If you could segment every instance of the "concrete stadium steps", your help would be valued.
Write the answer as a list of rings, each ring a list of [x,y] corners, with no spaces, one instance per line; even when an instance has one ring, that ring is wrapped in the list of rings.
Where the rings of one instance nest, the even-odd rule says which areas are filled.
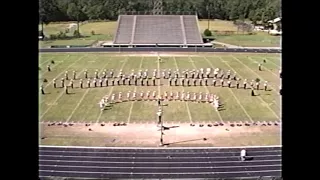
[[[132,36],[134,20],[134,16],[126,15],[120,15],[119,18],[119,23],[116,35],[115,42],[115,43],[120,44],[129,44],[131,40]]]
[[[202,44],[203,42],[201,35],[199,31],[200,31],[198,27],[198,22],[196,16],[192,15],[184,15],[183,18],[184,25],[185,29],[186,39],[187,44]]]
[[[183,44],[183,40],[182,29],[180,21],[180,16],[174,16],[168,15],[164,16],[160,15],[139,15],[138,17],[137,15],[136,29],[133,42],[135,44],[151,44],[155,43],[164,44]]]
[[[193,15],[182,15],[184,16],[176,15],[119,15],[119,23],[115,40],[113,44],[189,44],[187,43],[196,44],[202,44],[203,42],[199,30],[198,26],[197,17]]]

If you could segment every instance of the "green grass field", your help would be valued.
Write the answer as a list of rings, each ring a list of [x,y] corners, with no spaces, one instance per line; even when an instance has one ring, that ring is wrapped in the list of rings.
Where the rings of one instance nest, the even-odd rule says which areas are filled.
[[[280,67],[280,54],[228,54],[224,53],[208,54],[197,54],[188,56],[174,55],[162,58],[164,62],[159,64],[156,57],[146,56],[133,56],[122,54],[90,53],[41,53],[39,63],[42,70],[39,71],[39,81],[41,85],[44,78],[49,81],[44,84],[46,95],[40,95],[40,122],[60,122],[90,122],[94,123],[105,122],[116,122],[137,123],[155,122],[156,118],[155,113],[157,109],[156,102],[127,102],[115,104],[110,110],[106,110],[101,113],[98,104],[102,97],[115,93],[122,92],[125,98],[127,91],[147,92],[148,91],[160,91],[162,95],[164,91],[173,92],[181,91],[190,92],[210,92],[218,95],[225,107],[225,110],[219,111],[215,111],[212,106],[206,103],[182,102],[165,102],[169,105],[164,107],[164,118],[167,122],[182,123],[220,122],[271,121],[278,121],[280,118],[280,97],[278,93],[280,82],[278,74]],[[181,71],[185,69],[195,69],[217,67],[225,71],[229,70],[237,72],[238,76],[242,79],[248,79],[248,82],[254,79],[258,78],[263,82],[268,80],[271,91],[258,90],[258,96],[251,97],[251,89],[240,89],[224,87],[202,86],[192,86],[188,87],[176,86],[168,86],[167,80],[161,80],[162,86],[115,86],[79,89],[77,79],[75,82],[75,88],[71,90],[72,94],[66,95],[63,88],[53,88],[52,81],[53,78],[60,79],[56,82],[59,85],[65,71],[71,72],[74,70],[78,72],[78,78],[83,78],[85,69],[89,70],[89,76],[93,77],[93,73],[97,68],[100,72],[104,69],[114,69],[117,73],[121,68],[124,73],[130,73],[133,68],[136,72],[140,69],[149,69],[150,73],[154,69],[158,69],[158,64],[160,69],[178,69]],[[51,72],[46,71],[46,67],[52,60],[56,61]],[[263,64],[263,71],[258,71],[258,62]],[[262,63],[263,59],[266,59],[266,63]]]
[[[112,21],[108,22],[93,22],[80,25],[80,30],[81,34],[85,37],[67,40],[42,41],[39,42],[39,47],[48,47],[54,45],[90,45],[97,41],[112,41],[117,27],[117,22],[115,21]],[[51,34],[56,34],[60,32],[60,31],[65,32],[65,30],[71,22],[66,22],[64,23],[57,23],[46,25],[44,28],[44,33],[48,36]],[[95,33],[95,35],[90,34],[93,30]],[[69,33],[67,35],[71,36],[73,34]],[[39,31],[41,29],[40,25],[39,27]]]
[[[86,37],[68,40],[42,41],[39,42],[39,47],[48,47],[52,45],[90,45],[97,41],[112,41],[116,31],[117,25],[117,21],[111,21],[107,22],[95,22],[87,23],[80,25],[80,33]],[[265,32],[257,32],[257,34],[251,35],[234,34],[232,35],[213,35],[216,37],[216,41],[222,42],[234,45],[254,47],[259,47],[257,46],[266,47],[280,47],[280,36],[272,36]],[[232,31],[237,32],[237,27],[231,21],[215,20],[210,20],[210,31]],[[71,22],[65,22],[63,23],[55,23],[44,26],[44,33],[48,36],[51,34],[56,34],[62,31],[63,33]],[[209,26],[207,20],[200,20],[199,25],[201,33]],[[91,31],[95,31],[95,35],[91,35]],[[39,25],[39,30],[41,29]]]

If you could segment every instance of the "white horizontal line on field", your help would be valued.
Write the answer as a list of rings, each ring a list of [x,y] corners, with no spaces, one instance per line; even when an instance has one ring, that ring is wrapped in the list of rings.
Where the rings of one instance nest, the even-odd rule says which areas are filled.
[[[225,154],[229,154],[238,153],[236,152],[120,152],[116,151],[112,152],[95,152],[77,151],[64,151],[46,150],[39,150],[42,152],[60,152],[77,153],[86,153],[103,154],[129,154],[127,153],[134,154],[169,154],[167,153],[174,154],[221,154],[221,153]],[[251,151],[255,153],[266,152],[281,152],[281,150],[268,150],[266,151]]]
[[[271,172],[281,172],[281,169],[277,170],[273,170],[255,171],[242,171],[224,172],[205,172],[201,173],[197,172],[189,173],[185,172],[181,173],[143,173],[125,172],[94,172],[74,171],[64,171],[46,170],[40,170],[38,171],[45,172],[52,172],[69,173],[90,174],[121,174],[126,175],[124,174],[133,175],[142,175],[146,174],[147,175],[152,174],[150,175],[157,174],[162,174],[160,175],[167,174],[196,174],[194,175],[198,174],[201,175],[206,174],[210,175],[215,174],[221,174],[238,173],[254,173]]]
[[[155,164],[190,164],[199,163],[197,164],[205,163],[216,164],[233,163],[244,163],[244,164],[248,162],[258,163],[261,162],[272,162],[277,161],[280,163],[283,161],[280,159],[278,160],[260,160],[242,161],[218,161],[214,162],[210,161],[202,162],[194,162],[196,161],[190,162],[170,162],[172,161],[164,162],[133,162],[136,164],[146,164],[150,163]],[[126,164],[131,164],[132,162],[133,161],[120,162],[122,161],[117,162],[111,161],[81,161],[63,160],[45,160],[39,159],[39,162],[70,162],[70,163],[74,162],[93,163],[112,163],[119,164],[117,163]]]
[[[261,146],[242,146],[224,147],[169,147],[171,148],[165,147],[106,147],[82,146],[61,146],[43,145],[39,145],[39,147],[59,148],[75,148],[94,149],[235,149],[242,148],[246,149],[255,148],[282,148],[282,145]]]
[[[111,166],[107,167],[109,166],[77,166],[59,165],[43,165],[39,164],[40,168],[41,166],[54,167],[65,167],[72,168],[70,167],[79,168],[102,168],[119,169],[200,169],[204,168],[211,169],[215,169],[232,168],[238,168],[263,167],[278,167],[282,166],[281,164],[275,165],[260,165],[242,166],[221,166],[215,167],[211,166],[197,167],[196,166],[192,167],[150,167],[127,167]],[[134,162],[132,165],[135,164]]]
[[[122,158],[129,159],[169,159],[166,157],[114,157],[96,156],[74,156],[54,155],[39,155],[39,157],[69,157],[92,158],[103,158],[108,159],[106,158],[113,159],[118,159]],[[239,156],[220,156],[218,157],[172,157],[172,159],[209,159],[207,158],[213,159],[230,158],[234,158]],[[260,155],[258,156],[249,156],[252,157],[279,157],[282,155]]]

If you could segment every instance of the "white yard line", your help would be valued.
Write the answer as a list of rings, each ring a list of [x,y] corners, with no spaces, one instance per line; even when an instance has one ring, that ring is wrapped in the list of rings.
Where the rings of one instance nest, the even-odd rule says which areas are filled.
[[[54,100],[53,104],[54,104],[61,98],[64,93],[63,92],[65,91],[62,91],[58,97]],[[40,116],[40,121],[42,118],[53,106],[49,106],[49,108],[47,108],[45,112]]]
[[[185,102],[187,109],[188,114],[190,122],[191,123],[193,123],[191,114],[190,109],[188,104],[189,103],[185,101]],[[176,69],[180,69],[179,68],[177,64],[177,62],[175,56],[173,56],[174,61],[175,63]],[[184,90],[184,87],[181,88]]]
[[[60,71],[62,72],[58,74],[54,79],[56,79],[64,73],[65,73],[66,69],[67,70],[75,64],[82,59],[88,55],[83,55],[85,56],[82,56],[79,58],[74,62],[62,71]],[[53,84],[53,80],[51,80],[44,88],[48,87],[52,82]]]
[[[278,77],[280,76],[276,74],[265,67],[262,69],[264,69],[268,71],[273,75],[277,77]],[[258,64],[260,63],[255,60],[249,57],[248,56],[249,61],[250,59],[251,61],[256,63]]]
[[[99,121],[102,115],[103,111],[100,111],[99,115],[95,123],[95,124],[99,123]],[[120,68],[120,69],[124,69],[123,68],[127,62],[129,57],[127,56],[122,65]],[[109,98],[110,96],[113,91],[114,86],[113,85],[109,91],[108,96]]]
[[[194,63],[193,59],[189,56],[188,57],[191,63],[195,69],[198,69]],[[221,116],[219,111],[215,111],[217,114],[220,120],[220,122],[224,123],[224,122]],[[207,93],[210,93],[209,88],[208,90],[207,86],[205,86]]]
[[[39,63],[39,66],[41,66],[46,63],[52,60],[54,57],[50,57],[49,59],[41,63]],[[41,58],[40,56],[39,58]]]
[[[71,113],[67,119],[65,123],[69,123],[68,122],[72,117],[75,112],[78,108],[87,94],[88,93],[90,89],[88,88],[81,98],[79,102],[78,102],[76,106]]]
[[[55,100],[52,104],[58,103],[56,102],[61,98],[64,93],[63,89],[60,93],[60,94]],[[52,106],[51,106],[44,112],[46,113],[44,113],[40,116],[40,120],[44,115],[45,114],[47,113],[49,109],[51,109]],[[76,75],[76,79],[81,73],[82,72],[85,70],[82,70],[82,71]],[[44,100],[39,104],[41,105],[45,100]],[[78,62],[81,58],[77,60]],[[95,58],[98,59],[98,57]],[[85,95],[87,93],[86,91]],[[63,70],[62,73],[64,72]]]
[[[279,116],[270,108],[269,104],[264,101],[259,95],[258,98],[259,99],[264,103],[266,104],[266,106],[270,111],[270,112],[274,114],[274,116],[278,118],[279,120]],[[224,62],[225,64],[235,72],[236,72],[229,64]],[[238,74],[238,76],[242,79],[244,78]],[[222,62],[222,59],[219,55],[219,57]],[[251,70],[253,69],[248,68]],[[260,78],[262,79],[261,76]]]
[[[92,88],[88,88],[81,98],[79,102],[78,102],[76,106],[73,110],[72,112],[67,119],[65,123],[69,122],[69,121],[72,117],[75,112],[78,108],[87,94],[91,89]],[[108,62],[102,67],[104,68],[101,68],[98,74],[100,74],[103,70],[108,65],[110,61],[106,61]],[[96,57],[95,61],[96,60],[100,57]],[[80,74],[83,72],[81,71],[79,74]]]
[[[85,70],[83,68],[83,70],[76,74],[76,80],[78,78],[80,74]],[[41,102],[40,104],[41,104],[46,100],[44,100],[42,101]],[[65,91],[60,92],[63,93]],[[95,58],[98,59],[98,57]],[[57,78],[59,76],[58,74]],[[63,70],[62,73],[64,72]],[[47,87],[49,84],[46,86]],[[52,80],[52,82],[53,82],[53,81]]]
[[[131,123],[130,122],[132,112],[133,106],[135,102],[136,101],[132,101],[131,104],[130,111],[129,109],[129,114],[127,120],[127,124]],[[143,60],[144,60],[144,56],[142,56],[139,67],[140,70],[142,68]],[[134,93],[137,89],[137,86],[134,87]]]
[[[60,62],[60,61],[55,63],[54,66],[49,66],[52,68],[53,68],[60,64],[60,63],[68,58],[70,57],[68,56],[67,56]],[[48,74],[48,71],[47,71],[43,72],[43,73],[39,75],[39,77],[43,77],[47,72]]]
[[[251,117],[240,102],[238,98],[237,98],[233,92],[234,91],[229,88],[227,88],[233,96],[237,102],[238,104],[249,119],[251,122],[254,122]],[[213,64],[204,56],[203,56],[205,60],[209,63],[212,68],[214,68]],[[231,69],[233,69],[234,73],[235,72],[237,71],[234,71],[234,69],[227,64]],[[220,56],[219,57],[222,62],[223,62]]]
[[[258,78],[262,81],[266,81],[264,79],[255,72],[249,67],[245,64],[239,60],[239,59],[232,55],[229,55],[232,57],[244,66],[252,72],[258,77],[260,77]],[[275,88],[272,87],[271,84],[269,84],[270,88],[276,91]],[[220,58],[221,60],[221,57]]]
[[[274,65],[278,68],[281,68],[281,65],[278,65],[271,60],[269,59],[272,57],[264,57],[258,56],[258,58],[263,59],[265,59],[269,61],[266,63],[270,63],[269,62]]]

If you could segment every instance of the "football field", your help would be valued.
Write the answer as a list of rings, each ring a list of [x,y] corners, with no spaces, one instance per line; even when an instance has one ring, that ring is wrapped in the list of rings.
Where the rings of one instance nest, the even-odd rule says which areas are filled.
[[[280,121],[280,96],[278,92],[280,83],[279,73],[280,67],[280,54],[236,54],[222,53],[208,54],[204,53],[196,54],[159,54],[162,58],[162,62],[158,62],[156,54],[139,54],[141,55],[127,54],[87,53],[41,53],[39,63],[39,84],[43,84],[45,95],[40,95],[39,101],[40,112],[39,116],[41,122],[105,123],[121,122],[129,124],[132,123],[155,123],[157,119],[156,112],[158,108],[156,101],[131,101],[113,104],[108,110],[101,111],[98,103],[105,96],[117,95],[120,91],[125,98],[128,91],[136,91],[138,95],[141,92],[154,91],[161,94],[173,92],[180,92],[200,93],[204,94],[208,93],[218,95],[224,108],[217,112],[210,103],[205,103],[178,101],[165,101],[163,108],[163,118],[165,122],[182,123],[194,123],[235,122]],[[97,69],[100,77],[104,69],[108,70],[113,69],[116,76],[121,69],[124,74],[130,74],[133,69],[136,72],[148,69],[150,75],[154,69],[162,71],[170,69],[174,71],[178,68],[180,72],[186,70],[198,70],[201,68],[219,68],[226,72],[230,70],[232,75],[235,71],[239,79],[241,88],[243,80],[247,79],[249,85],[252,80],[260,79],[260,90],[255,91],[257,95],[251,97],[251,89],[236,88],[234,83],[232,88],[218,86],[211,86],[211,79],[208,86],[169,86],[168,79],[163,79],[157,80],[157,86],[150,86],[119,85],[90,88],[79,88],[79,79],[84,79],[84,72],[87,68],[90,79],[94,77],[94,73]],[[77,72],[73,90],[70,87],[70,94],[65,94],[64,88],[54,88],[52,80],[57,78],[57,85],[60,86],[60,79],[64,77],[65,71],[69,71],[69,76],[72,76],[72,70]],[[268,80],[268,91],[263,91],[263,83]],[[52,71],[48,72],[46,67],[50,63]],[[262,63],[262,71],[258,70],[258,63]],[[42,81],[47,78],[47,82]],[[52,60],[56,63],[51,64]]]

